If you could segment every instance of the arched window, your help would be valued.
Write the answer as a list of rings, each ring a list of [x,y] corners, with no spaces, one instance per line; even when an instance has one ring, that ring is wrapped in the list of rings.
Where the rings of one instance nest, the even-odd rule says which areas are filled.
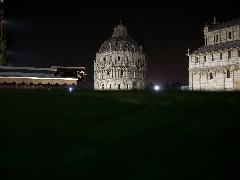
[[[206,55],[204,55],[204,62],[206,62]]]
[[[220,53],[220,60],[222,60],[222,53]]]
[[[228,34],[228,38],[231,39],[232,39],[232,33],[230,31]]]
[[[118,90],[120,90],[120,84],[118,84]]]
[[[111,83],[109,87],[110,89],[111,91]]]
[[[118,69],[117,72],[117,78],[120,78],[120,69]]]
[[[120,76],[122,79],[123,77],[123,69],[121,69]]]
[[[198,57],[196,55],[195,59],[195,63],[198,63]]]
[[[211,73],[209,74],[210,80],[213,79],[213,73]]]
[[[120,61],[120,56],[118,56],[118,61]]]
[[[227,70],[227,78],[231,78],[231,75],[230,70]]]
[[[217,43],[219,39],[219,35],[217,34],[215,39],[216,41]]]
[[[228,59],[232,58],[231,57],[231,50],[229,50],[228,53]]]
[[[104,84],[102,84],[102,90],[104,90]]]

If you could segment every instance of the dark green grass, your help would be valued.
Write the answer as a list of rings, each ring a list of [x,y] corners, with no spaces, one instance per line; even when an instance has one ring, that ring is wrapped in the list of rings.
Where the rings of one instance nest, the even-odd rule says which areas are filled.
[[[124,179],[134,180],[149,179],[230,179],[238,179],[239,174],[240,150],[239,146],[240,120],[240,93],[215,93],[193,92],[165,92],[161,93],[145,92],[100,92],[84,91],[71,94],[61,91],[33,90],[29,91],[17,90],[0,90],[0,179],[79,179],[107,180]]]

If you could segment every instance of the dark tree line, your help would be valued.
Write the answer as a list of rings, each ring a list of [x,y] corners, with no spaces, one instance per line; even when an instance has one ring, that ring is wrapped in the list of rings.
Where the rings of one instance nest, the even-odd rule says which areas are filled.
[[[178,81],[173,81],[171,82],[167,82],[163,85],[159,85],[162,87],[160,88],[169,89],[181,89],[181,86],[185,86],[184,85],[182,82]],[[155,85],[156,84],[154,84],[150,82],[148,85],[148,89],[153,89]]]
[[[165,83],[165,88],[177,88],[177,89],[184,85],[182,82],[178,81],[174,81],[170,83],[169,82]]]

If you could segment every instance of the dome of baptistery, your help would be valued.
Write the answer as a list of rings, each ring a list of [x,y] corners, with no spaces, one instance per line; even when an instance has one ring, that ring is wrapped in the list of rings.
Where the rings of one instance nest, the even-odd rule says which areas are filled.
[[[133,39],[128,36],[127,28],[121,23],[115,27],[113,32],[112,37],[105,41],[101,46],[99,50],[96,54],[96,58],[94,62],[94,90],[120,90],[143,89],[146,87],[146,67],[145,54],[142,53],[142,47],[136,43]]]
[[[118,24],[114,29],[112,37],[103,43],[99,51],[101,53],[108,51],[138,51],[140,50],[140,46],[130,37],[128,35],[127,28],[122,24]]]

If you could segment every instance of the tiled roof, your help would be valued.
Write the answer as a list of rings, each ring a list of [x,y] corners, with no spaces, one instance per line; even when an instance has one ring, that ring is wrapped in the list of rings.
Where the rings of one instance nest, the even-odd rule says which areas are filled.
[[[240,18],[230,21],[222,23],[218,23],[210,25],[209,27],[209,31],[212,31],[222,29],[233,26],[240,25]]]
[[[224,43],[217,44],[213,45],[205,46],[201,47],[196,50],[192,52],[192,54],[203,53],[215,51],[227,49],[234,48],[240,48],[240,40],[234,40],[236,41],[231,41]]]

